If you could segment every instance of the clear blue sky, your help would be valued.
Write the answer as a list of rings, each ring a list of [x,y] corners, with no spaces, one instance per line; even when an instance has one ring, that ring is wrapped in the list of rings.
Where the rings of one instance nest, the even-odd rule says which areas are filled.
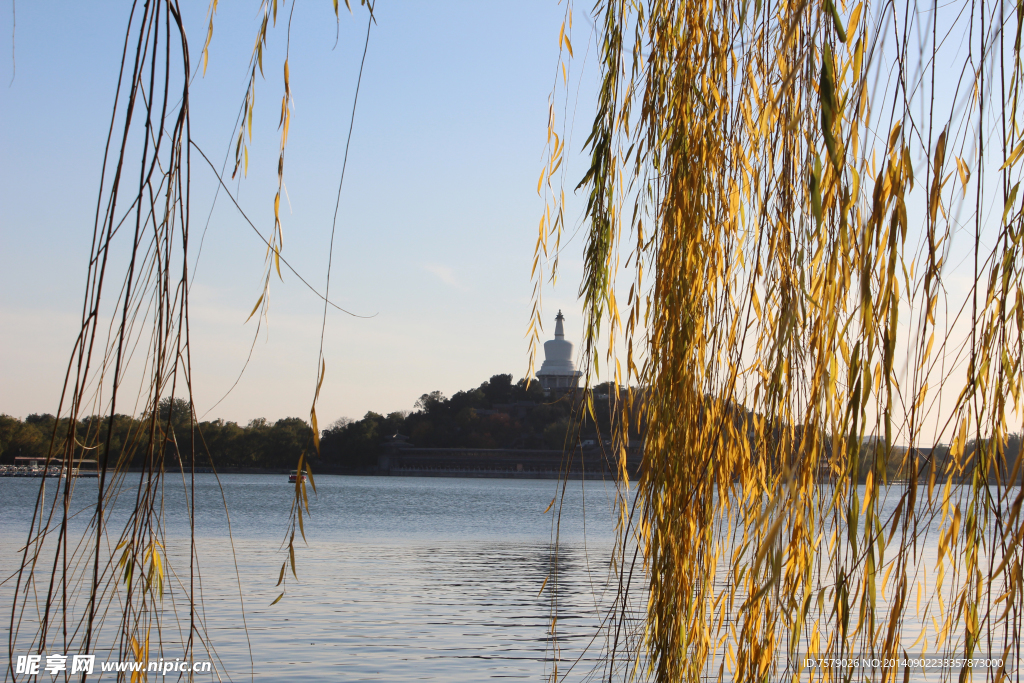
[[[351,310],[377,317],[361,321],[331,311],[327,327],[327,375],[318,411],[321,421],[410,408],[420,394],[437,389],[449,395],[503,371],[522,377],[527,367],[526,329],[530,310],[530,265],[543,203],[535,191],[543,161],[549,94],[556,77],[558,34],[565,6],[540,0],[520,3],[379,2],[369,47],[335,244],[331,298]],[[13,58],[11,5],[0,11],[0,113],[3,123],[0,195],[0,412],[18,416],[55,411],[69,352],[77,332],[101,161],[129,3],[17,3]],[[286,158],[285,256],[319,288],[324,285],[330,225],[367,16],[359,7],[336,24],[330,0],[299,3],[293,21],[290,70],[295,106]],[[191,297],[197,408],[201,414],[222,396],[241,369],[256,326],[245,319],[259,295],[264,248],[222,195],[212,215]],[[234,393],[207,416],[239,421],[307,415],[314,381],[322,304],[289,273],[273,285],[269,329],[259,337],[253,362]],[[221,160],[234,133],[235,115],[245,94],[246,68],[260,17],[257,3],[220,3],[207,75],[192,87],[193,138],[211,156]],[[285,26],[282,16],[264,62],[266,79],[259,81],[249,173],[238,189],[242,205],[265,234],[269,232],[275,186]],[[578,237],[563,252],[561,279],[545,296],[546,335],[552,333],[556,309],[564,309],[570,339],[580,334],[579,284],[581,241]],[[193,162],[193,238],[206,219],[216,180],[199,162]],[[195,64],[205,36],[206,1],[184,3],[184,15]],[[593,117],[593,75],[583,78],[574,136],[578,148]],[[577,63],[591,31],[586,17],[576,16]]]

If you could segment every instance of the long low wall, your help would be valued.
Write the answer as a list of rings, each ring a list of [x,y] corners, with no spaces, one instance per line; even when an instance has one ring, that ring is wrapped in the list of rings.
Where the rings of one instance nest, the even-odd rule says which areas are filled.
[[[537,479],[612,479],[617,477],[618,466],[599,449],[579,450],[567,453],[557,450],[399,448],[383,453],[378,460],[378,470],[380,474],[395,476],[424,476]],[[639,469],[640,449],[630,449],[626,467],[632,477]]]

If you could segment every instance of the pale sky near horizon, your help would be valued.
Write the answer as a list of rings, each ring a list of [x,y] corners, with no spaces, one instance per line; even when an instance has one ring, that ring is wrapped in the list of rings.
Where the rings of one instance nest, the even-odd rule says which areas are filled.
[[[367,56],[335,241],[331,299],[370,320],[329,312],[326,333],[326,377],[317,412],[322,426],[339,417],[410,409],[423,392],[468,389],[498,373],[526,374],[531,287],[530,268],[543,203],[535,188],[544,161],[549,94],[556,76],[559,30],[565,8],[553,0],[519,3],[378,3]],[[19,417],[56,410],[69,354],[78,328],[102,157],[129,3],[73,3],[55,7],[37,3],[18,3],[12,56],[12,7],[0,11],[0,71],[3,167],[0,171],[0,412]],[[331,221],[367,17],[357,5],[336,24],[331,1],[298,4],[293,20],[290,70],[294,107],[285,162],[284,256],[318,288],[323,286]],[[244,322],[260,292],[264,248],[222,194],[205,235],[191,300],[195,397],[200,415],[213,406],[236,380],[255,332],[255,320]],[[256,417],[307,416],[315,382],[322,304],[291,273],[272,283],[270,316],[239,386],[207,416],[245,422]],[[254,4],[220,3],[207,74],[193,82],[191,110],[193,140],[219,164],[235,134],[235,116],[245,94],[246,69],[260,18]],[[248,178],[233,186],[247,214],[268,234],[275,188],[285,27],[272,31],[257,99]],[[564,310],[568,337],[577,342],[581,327],[578,291],[582,242],[578,237],[563,250],[559,283],[544,293],[545,338],[553,333],[555,313]],[[206,219],[217,181],[201,160],[192,159],[193,245]],[[182,3],[194,65],[206,33],[206,0]],[[583,80],[574,136],[579,147],[593,118],[593,75]],[[583,17],[577,19],[577,62],[592,28]]]
[[[368,320],[329,311],[325,333],[326,376],[317,410],[321,426],[339,418],[411,409],[421,393],[473,388],[496,373],[526,374],[531,296],[530,266],[544,201],[535,190],[544,163],[549,96],[557,78],[558,33],[566,9],[556,0],[535,0],[514,4],[377,2],[335,238],[330,299]],[[12,56],[12,4],[0,12],[0,146],[0,376],[0,412],[16,416],[56,411],[66,365],[79,324],[97,188],[129,4],[110,2],[61,6],[19,3]],[[235,389],[220,404],[245,362],[257,326],[247,318],[261,290],[265,248],[223,194],[209,213],[217,180],[201,160],[192,158],[192,245],[203,244],[190,299],[195,402],[199,415],[245,423],[254,418],[308,417],[316,379],[322,303],[290,273],[272,282],[269,321],[262,329],[250,364]],[[284,256],[320,290],[324,285],[332,215],[368,14],[359,6],[336,22],[330,0],[299,4],[293,18],[290,69],[294,106],[285,163]],[[585,202],[571,191],[587,165],[579,150],[593,119],[597,77],[587,8],[579,6],[573,34],[575,74],[555,101],[558,125],[571,131],[566,167],[567,224],[558,283],[544,292],[544,338],[551,338],[556,311],[565,312],[567,338],[580,341],[581,237],[575,234]],[[260,18],[254,3],[219,5],[206,77],[196,78],[191,91],[192,138],[218,164],[237,134],[234,120],[244,96],[249,59]],[[271,34],[257,98],[248,178],[230,184],[248,215],[269,235],[276,181],[286,17]],[[949,267],[944,278],[953,303],[969,294],[972,221],[955,217]],[[964,356],[934,372],[930,424],[938,427],[963,383]],[[207,0],[190,0],[182,5],[194,63],[198,63],[206,28]],[[992,193],[983,212],[986,234],[998,228],[1002,198]],[[949,41],[941,61],[952,79],[962,45]],[[907,207],[913,225],[920,224],[925,186],[922,182]],[[954,34],[970,19],[951,9],[942,17]],[[936,90],[937,110],[955,108],[948,86]],[[961,320],[947,332],[962,341],[970,331]],[[912,227],[909,249],[922,249],[920,229]],[[912,316],[901,314],[900,329],[909,332]],[[956,153],[972,159],[970,145]]]

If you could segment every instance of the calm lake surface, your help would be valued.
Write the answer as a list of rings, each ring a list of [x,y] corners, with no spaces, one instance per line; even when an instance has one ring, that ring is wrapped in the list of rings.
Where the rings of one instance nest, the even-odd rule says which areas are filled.
[[[581,682],[601,679],[606,632],[600,625],[617,593],[608,568],[615,539],[615,486],[611,482],[320,476],[306,526],[307,544],[296,540],[297,581],[287,574],[287,594],[277,605],[279,571],[288,554],[283,548],[294,490],[284,475],[221,475],[197,475],[195,532],[201,576],[195,590],[210,649],[197,644],[193,661],[212,661],[216,671],[197,680],[314,681],[477,681],[492,679]],[[150,659],[180,657],[188,631],[189,519],[181,477],[166,479],[163,500],[166,555],[172,574],[160,612],[164,649],[151,648]],[[0,477],[0,640],[7,641],[14,580],[41,480]],[[108,518],[109,540],[101,558],[121,555],[114,548],[134,503],[140,475],[127,475]],[[933,585],[939,520],[926,518],[911,580]],[[70,538],[75,541],[86,534],[95,504],[97,480],[76,480]],[[902,636],[912,657],[922,652],[912,641],[932,625],[935,606],[906,613]],[[111,647],[118,632],[116,605],[92,649],[100,662],[120,659]],[[37,625],[30,607],[17,631],[15,654],[28,654]],[[913,670],[912,681],[956,680],[953,669]],[[902,491],[897,485],[882,496],[882,519],[890,519]],[[642,586],[635,586],[630,605],[634,625],[645,603]],[[724,655],[716,651],[706,666],[713,680]],[[89,565],[71,569],[71,584],[91,575]],[[990,651],[1002,654],[1005,635],[996,630]],[[892,594],[880,593],[877,614],[887,614]],[[74,614],[84,614],[84,597],[72,602]],[[56,480],[47,480],[47,499],[57,492]],[[1020,665],[1012,658],[1006,672],[1016,677]],[[42,581],[32,588],[44,601],[46,588]],[[52,561],[52,536],[42,556]],[[724,564],[718,574],[724,582],[731,572]],[[976,680],[989,680],[990,672],[976,672]],[[968,491],[954,486],[958,501]],[[48,581],[48,567],[37,574]]]
[[[551,675],[557,662],[559,680],[587,680],[601,647],[583,655],[615,593],[607,572],[614,538],[614,483],[591,481],[561,482],[527,480],[319,476],[306,525],[307,545],[297,540],[298,582],[289,575],[285,599],[270,607],[281,589],[275,586],[287,551],[282,549],[294,490],[284,475],[222,475],[220,479],[230,516],[233,551],[221,490],[214,475],[196,475],[196,537],[201,566],[202,611],[214,653],[209,657],[197,646],[195,661],[210,659],[227,679],[266,681],[478,681],[491,678],[540,681]],[[0,582],[17,570],[40,480],[0,477]],[[188,520],[181,481],[168,480],[164,503],[168,561],[184,585],[188,585]],[[181,657],[175,615],[187,632],[188,608],[178,589],[164,617],[165,658]],[[74,520],[72,539],[80,538],[95,505],[97,480],[78,479],[71,509],[84,511]],[[544,586],[554,560],[552,541],[559,504],[544,512],[555,496],[562,501],[557,563],[557,640],[550,636],[553,581]],[[108,526],[116,535],[134,503],[138,475],[128,475]],[[0,636],[6,642],[15,581],[0,584]],[[35,625],[25,621],[19,641],[29,642]],[[113,620],[104,628],[109,642],[117,628]],[[47,480],[48,495],[54,494],[56,480]],[[118,657],[97,651],[97,661]],[[585,660],[569,670],[581,654]]]

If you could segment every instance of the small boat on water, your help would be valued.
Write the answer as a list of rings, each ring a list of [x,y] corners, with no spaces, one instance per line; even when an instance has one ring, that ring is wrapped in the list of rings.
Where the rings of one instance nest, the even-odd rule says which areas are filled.
[[[304,482],[306,478],[307,474],[307,470],[302,470],[301,475],[298,470],[292,470],[289,476],[289,483]]]
[[[47,458],[32,456],[17,456],[13,465],[0,465],[0,477],[34,477],[39,478],[46,477],[50,478],[69,477],[98,477],[97,460],[78,459],[71,462],[73,466],[69,469],[68,464],[59,458]]]

